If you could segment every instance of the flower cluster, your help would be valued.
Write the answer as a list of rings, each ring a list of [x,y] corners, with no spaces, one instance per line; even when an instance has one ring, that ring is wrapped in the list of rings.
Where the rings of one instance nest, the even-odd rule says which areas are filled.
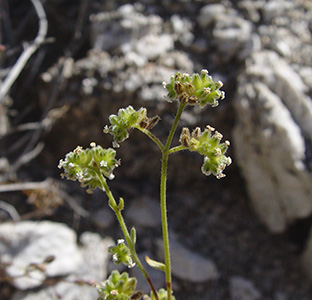
[[[109,118],[111,125],[104,128],[104,133],[109,133],[113,135],[116,146],[121,142],[128,138],[129,136],[128,130],[135,127],[143,129],[152,129],[158,122],[160,118],[157,116],[150,118],[147,117],[147,112],[145,108],[141,108],[137,111],[131,106],[127,106],[129,107],[119,109],[117,115],[112,114]]]
[[[126,245],[123,239],[119,239],[116,246],[113,246],[109,247],[109,251],[112,255],[113,260],[115,264],[119,265],[122,263],[131,268],[135,266],[135,263],[133,262],[131,254],[129,249]]]
[[[109,277],[109,278],[96,287],[99,294],[98,300],[126,300],[131,299],[131,295],[135,292],[135,289],[137,282],[136,278],[132,277],[129,277],[128,273],[124,271],[121,275],[117,270],[114,270]]]
[[[196,151],[202,155],[204,155],[204,163],[201,169],[203,174],[207,175],[214,174],[218,179],[225,176],[222,172],[225,168],[231,164],[231,158],[224,155],[230,145],[229,141],[225,141],[224,143],[220,143],[223,136],[211,126],[207,126],[207,127],[202,133],[200,128],[198,127],[193,130],[191,134],[188,128],[183,128],[180,137],[180,141],[181,145],[187,148],[191,151]]]
[[[177,100],[183,103],[187,103],[191,105],[199,105],[203,108],[206,104],[210,104],[214,107],[219,104],[218,100],[222,100],[225,96],[224,92],[219,90],[223,85],[221,81],[213,81],[212,77],[208,75],[208,70],[202,70],[201,74],[195,73],[191,76],[189,74],[185,73],[182,74],[178,72],[172,77],[170,83],[163,83],[163,85],[168,91],[168,95],[167,95],[170,100]]]
[[[168,299],[167,295],[168,297],[167,291],[165,289],[161,288],[157,293],[159,300],[166,300]],[[154,295],[151,292],[149,299],[150,297],[150,300],[156,300]],[[172,294],[170,299],[175,300],[175,298]],[[148,297],[147,299],[149,300]]]
[[[116,265],[124,264],[130,268],[137,265],[150,286],[151,294],[143,296],[143,292],[136,289],[137,280],[126,272],[120,273],[116,270],[112,272],[108,279],[96,286],[99,295],[98,300],[138,300],[142,297],[146,300],[175,300],[172,290],[170,255],[166,203],[165,199],[168,162],[169,155],[185,149],[203,154],[204,160],[201,170],[206,175],[214,174],[218,179],[224,177],[223,171],[225,167],[231,164],[231,158],[225,155],[230,144],[228,141],[220,142],[224,136],[209,125],[203,131],[198,127],[191,132],[188,128],[183,128],[179,140],[182,145],[172,146],[173,139],[184,109],[189,105],[204,107],[205,105],[217,106],[225,95],[220,89],[223,85],[221,81],[213,81],[207,70],[202,70],[200,74],[182,74],[178,72],[172,76],[169,83],[162,83],[168,92],[169,101],[176,99],[179,103],[176,115],[165,144],[150,131],[161,119],[157,115],[151,118],[147,117],[147,110],[142,107],[136,111],[132,106],[119,109],[117,113],[109,116],[110,125],[104,127],[104,133],[110,133],[113,137],[113,148],[104,149],[92,142],[89,148],[84,149],[79,146],[73,151],[66,154],[65,159],[60,160],[58,167],[63,168],[64,172],[61,176],[74,181],[79,181],[82,187],[88,186],[87,192],[91,192],[98,187],[104,191],[108,198],[108,205],[116,215],[125,239],[118,240],[116,245],[110,247],[109,250]],[[124,201],[121,197],[118,205],[105,179],[114,179],[113,171],[120,165],[120,161],[116,159],[116,152],[114,148],[129,137],[129,131],[132,127],[146,134],[158,146],[162,156],[160,187],[160,202],[165,260],[166,264],[153,260],[146,256],[145,261],[153,268],[166,273],[166,290],[162,288],[157,291],[152,282],[135,249],[136,237],[136,232],[133,227],[129,233],[122,214],[124,206]]]
[[[62,176],[74,181],[78,180],[83,187],[89,186],[87,192],[92,192],[95,188],[100,187],[101,189],[101,183],[98,174],[101,174],[110,179],[114,178],[113,172],[116,167],[120,165],[120,161],[115,158],[116,152],[113,148],[104,149],[100,146],[94,143],[90,143],[91,148],[84,149],[79,145],[74,151],[67,153],[64,160],[60,160],[58,167],[64,169]]]

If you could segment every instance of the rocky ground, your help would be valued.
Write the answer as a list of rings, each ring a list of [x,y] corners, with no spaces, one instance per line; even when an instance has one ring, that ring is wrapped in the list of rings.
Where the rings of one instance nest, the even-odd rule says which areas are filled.
[[[224,171],[227,176],[220,180],[202,175],[200,171],[201,158],[192,153],[179,153],[170,160],[168,184],[168,213],[172,246],[174,288],[176,299],[249,300],[307,300],[312,298],[311,282],[312,240],[309,236],[312,207],[311,171],[312,93],[312,4],[306,0],[210,1],[84,1],[54,0],[43,2],[49,27],[45,40],[21,72],[8,97],[0,99],[0,206],[1,210],[0,239],[1,266],[0,271],[0,298],[20,300],[47,299],[97,299],[95,288],[85,285],[77,285],[77,281],[100,281],[106,278],[113,267],[105,249],[121,236],[119,228],[105,201],[105,196],[99,191],[89,195],[74,182],[61,181],[57,167],[59,159],[78,145],[87,146],[93,141],[106,147],[111,146],[111,138],[102,132],[108,116],[129,104],[146,107],[150,115],[158,114],[162,119],[153,132],[163,140],[172,121],[177,106],[164,100],[165,91],[161,85],[177,70],[190,73],[208,69],[214,79],[223,81],[226,97],[217,108],[186,109],[180,125],[192,127],[210,125],[217,128],[232,144],[229,151],[234,163]],[[131,137],[117,150],[123,164],[116,172],[111,187],[116,196],[125,198],[125,217],[130,226],[135,225],[138,235],[138,253],[162,260],[158,194],[160,157],[155,146],[138,132],[132,132]],[[0,75],[3,81],[17,58],[37,34],[37,17],[30,1],[2,1]],[[39,263],[52,254],[56,260],[26,277],[24,272],[31,263]],[[165,285],[162,273],[150,271],[157,288]],[[135,267],[129,271],[134,276],[140,277]],[[138,288],[147,290],[143,280]]]

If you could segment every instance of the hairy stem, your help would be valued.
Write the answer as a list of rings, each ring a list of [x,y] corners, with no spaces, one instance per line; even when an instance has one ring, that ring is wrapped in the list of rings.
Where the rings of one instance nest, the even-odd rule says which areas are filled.
[[[164,146],[160,140],[151,132],[149,130],[138,127],[135,127],[145,134],[154,142],[155,142],[155,143],[163,153],[164,147]]]
[[[186,147],[181,145],[179,146],[174,147],[169,150],[169,154],[170,154],[180,151],[189,149]]]
[[[160,196],[161,214],[162,228],[164,248],[165,260],[165,264],[166,268],[165,270],[166,276],[167,296],[167,300],[171,300],[172,288],[171,263],[170,255],[169,238],[168,228],[166,200],[166,186],[168,163],[169,151],[172,140],[175,132],[183,111],[186,105],[185,103],[181,104],[180,102],[177,112],[176,116],[170,131],[164,148],[162,152],[161,178],[160,187]]]
[[[117,218],[124,236],[130,250],[132,258],[144,276],[146,280],[150,286],[151,290],[154,295],[156,300],[159,300],[159,298],[156,290],[146,270],[142,264],[136,252],[134,243],[131,238],[123,217],[121,213],[121,209],[119,208],[113,195],[107,184],[106,180],[102,174],[98,172],[98,176],[101,182],[102,188],[105,192],[107,195],[109,199],[109,205],[116,215]]]

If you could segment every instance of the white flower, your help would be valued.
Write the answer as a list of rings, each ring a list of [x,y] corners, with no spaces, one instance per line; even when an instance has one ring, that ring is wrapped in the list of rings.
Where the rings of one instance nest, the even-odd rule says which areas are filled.
[[[83,172],[77,172],[76,175],[76,177],[79,181],[83,179]]]
[[[107,167],[108,165],[106,161],[102,160],[100,162],[100,167]]]

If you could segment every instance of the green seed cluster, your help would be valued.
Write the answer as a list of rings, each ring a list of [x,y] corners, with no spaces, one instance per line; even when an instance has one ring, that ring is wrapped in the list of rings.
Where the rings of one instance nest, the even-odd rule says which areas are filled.
[[[160,118],[157,115],[152,118],[147,118],[147,111],[144,107],[136,111],[132,106],[127,106],[129,107],[119,109],[117,115],[112,114],[109,118],[111,125],[104,128],[104,133],[109,133],[113,135],[115,144],[113,145],[118,147],[118,144],[128,138],[129,136],[128,130],[135,127],[143,129],[150,129],[154,127],[158,122]]]
[[[78,146],[74,151],[67,153],[64,160],[60,160],[58,167],[64,169],[62,176],[74,181],[78,180],[83,187],[89,186],[87,192],[91,192],[97,187],[101,188],[101,183],[98,175],[101,173],[106,177],[110,179],[114,179],[113,170],[121,163],[115,158],[116,152],[113,148],[104,149],[100,146],[94,143],[90,143],[91,148],[83,149],[82,147]]]
[[[180,137],[180,141],[181,145],[187,148],[191,151],[195,151],[199,153],[204,156],[204,163],[201,169],[203,174],[207,175],[214,174],[218,179],[226,176],[222,173],[226,166],[231,165],[231,157],[224,156],[230,144],[228,140],[223,143],[220,142],[223,136],[211,126],[207,126],[207,127],[202,133],[200,128],[198,127],[193,130],[191,134],[188,128],[183,128]]]
[[[161,290],[160,288],[158,292],[157,290],[157,293],[159,300],[166,300],[168,299],[167,295],[168,297],[167,291],[165,289],[161,288]],[[150,299],[152,300],[156,300],[154,295],[152,292],[150,295]],[[172,294],[170,299],[175,300],[175,298]]]
[[[187,73],[182,74],[178,72],[172,77],[170,83],[163,83],[163,85],[168,91],[168,95],[167,95],[170,100],[177,100],[183,103],[187,103],[191,105],[199,105],[203,107],[208,104],[212,105],[214,107],[219,104],[218,100],[222,100],[225,96],[224,92],[219,90],[223,85],[221,81],[213,81],[212,77],[208,75],[208,70],[202,70],[201,74],[195,73],[191,76]]]
[[[131,254],[129,249],[126,245],[123,239],[119,239],[116,246],[113,246],[109,247],[109,251],[112,255],[113,260],[115,264],[119,265],[122,263],[131,268],[135,266],[135,263],[133,262]]]
[[[98,287],[97,285],[97,290],[99,294],[98,300],[126,300],[130,299],[131,295],[134,293],[137,282],[136,278],[132,277],[129,277],[128,273],[124,271],[121,275],[117,270],[114,270],[106,281],[102,282]]]

